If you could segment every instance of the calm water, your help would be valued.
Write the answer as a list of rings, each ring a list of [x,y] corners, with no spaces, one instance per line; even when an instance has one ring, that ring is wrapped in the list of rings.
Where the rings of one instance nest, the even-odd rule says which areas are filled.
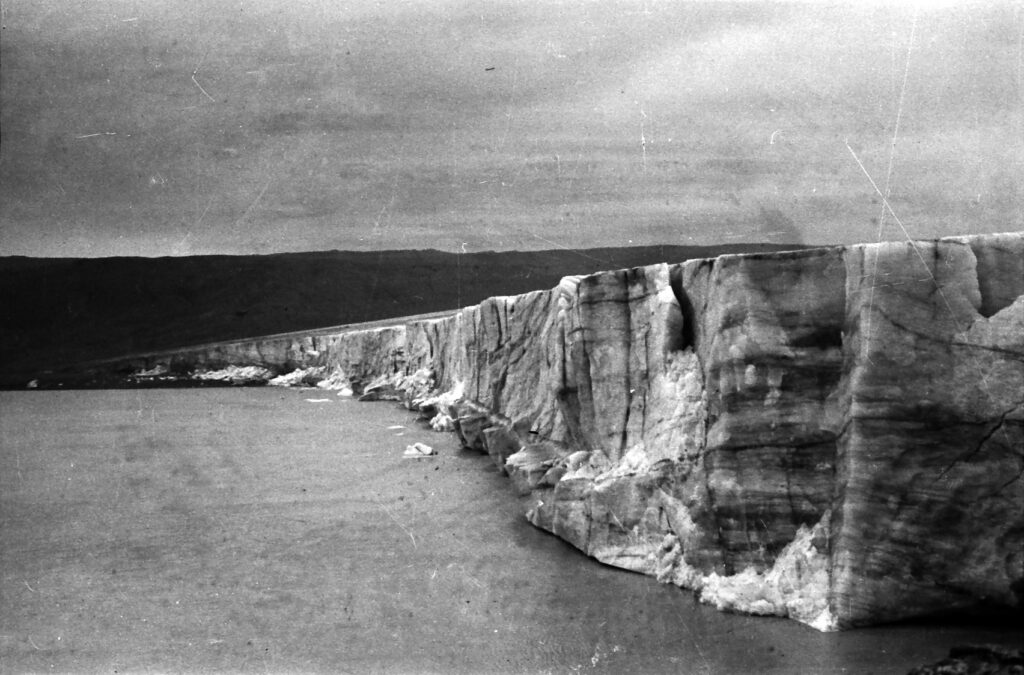
[[[316,391],[261,389],[0,392],[0,671],[215,671],[442,672],[905,673],[911,666],[940,659],[951,645],[966,642],[1020,643],[1020,635],[1010,628],[945,625],[903,625],[824,635],[790,621],[723,614],[694,602],[691,593],[601,565],[525,523],[509,485],[486,458],[460,451],[452,436],[420,429],[410,414],[390,404],[360,404]],[[402,450],[416,440],[439,449],[435,459],[402,460]]]

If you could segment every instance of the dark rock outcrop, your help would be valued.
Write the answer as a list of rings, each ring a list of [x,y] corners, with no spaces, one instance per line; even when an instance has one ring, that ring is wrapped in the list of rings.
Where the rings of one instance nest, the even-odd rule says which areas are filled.
[[[936,663],[918,667],[911,670],[907,675],[1021,675],[1024,671],[1024,650],[1013,650],[994,645],[964,645],[952,648],[948,657]]]

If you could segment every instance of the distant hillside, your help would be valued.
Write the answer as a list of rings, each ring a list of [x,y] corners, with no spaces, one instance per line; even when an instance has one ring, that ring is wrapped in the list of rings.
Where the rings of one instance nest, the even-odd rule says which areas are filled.
[[[434,250],[363,252],[336,251],[255,256],[209,256],[150,258],[50,259],[15,257],[0,258],[0,385],[24,387],[25,378],[42,369],[61,368],[85,361],[194,344],[396,317],[470,305],[492,295],[514,294],[553,287],[562,276],[731,253],[775,251],[800,247],[765,244],[712,247],[660,246],[528,252],[488,252],[457,255]]]

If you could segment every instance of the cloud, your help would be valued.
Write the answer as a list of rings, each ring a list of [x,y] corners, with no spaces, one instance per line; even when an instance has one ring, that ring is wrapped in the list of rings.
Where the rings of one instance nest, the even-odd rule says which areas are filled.
[[[473,232],[534,247],[551,227],[595,245],[712,236],[763,238],[778,230],[811,241],[874,237],[872,193],[844,146],[848,139],[874,174],[885,175],[912,22],[913,8],[889,4],[538,1],[402,3],[173,0],[162,4],[111,0],[84,2],[7,2],[3,60],[0,243],[11,252],[162,252],[171,241],[177,251],[242,252],[250,247],[347,248],[381,245],[430,246],[444,236],[466,242]],[[925,232],[1020,221],[1015,175],[1022,174],[1021,123],[1018,40],[1023,16],[1008,4],[977,4],[918,13],[897,151],[895,194]]]

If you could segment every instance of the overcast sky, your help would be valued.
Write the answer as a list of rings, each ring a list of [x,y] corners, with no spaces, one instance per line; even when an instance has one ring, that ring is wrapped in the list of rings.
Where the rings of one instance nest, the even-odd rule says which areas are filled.
[[[912,237],[1024,229],[1023,3],[1014,2],[948,3],[684,2],[676,0],[452,2],[149,0],[3,0],[0,178],[0,255],[174,255],[346,249],[438,248],[445,251],[764,241],[829,244],[904,238],[901,228],[883,210],[864,169],[884,192],[889,175],[892,207]],[[891,175],[888,162],[898,111],[899,126]]]

